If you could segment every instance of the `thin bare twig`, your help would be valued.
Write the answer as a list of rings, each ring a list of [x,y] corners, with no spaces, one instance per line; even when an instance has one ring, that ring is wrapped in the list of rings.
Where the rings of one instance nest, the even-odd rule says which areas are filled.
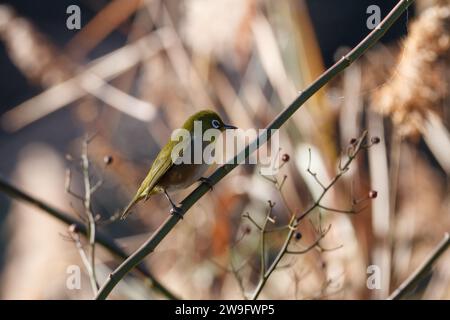
[[[242,214],[242,218],[246,218],[247,219],[260,231],[264,230],[263,229],[250,215],[248,212],[244,212],[246,213]]]
[[[302,250],[291,250],[287,249],[286,252],[288,254],[295,254],[300,255],[298,254],[303,254],[307,253],[316,247],[319,246],[320,241],[323,239],[331,228],[331,225],[329,225],[325,230],[320,232],[319,237],[310,245],[306,248]]]
[[[325,187],[318,177],[317,178],[317,173],[312,171],[311,168],[311,148],[309,148],[308,151],[308,161],[307,172],[313,177],[317,184],[321,186],[322,189],[325,189]],[[339,166],[340,168],[340,165]]]
[[[275,203],[274,203],[269,200],[268,203],[269,207],[266,215],[264,221],[263,225],[260,231],[260,254],[261,268],[260,270],[261,274],[261,278],[263,278],[266,271],[266,261],[265,257],[266,255],[265,244],[265,240],[266,228],[269,221],[273,221],[271,217],[272,212],[275,205]]]
[[[247,296],[246,295],[245,290],[241,276],[239,274],[239,269],[235,268],[233,261],[233,257],[231,255],[230,265],[232,273],[237,282],[244,300],[247,300]]]
[[[80,233],[86,235],[88,234],[86,225],[82,222],[67,213],[55,208],[49,204],[34,197],[10,184],[4,179],[0,177],[0,192],[25,203],[35,208],[39,209],[67,225],[74,225]],[[128,253],[121,248],[115,240],[102,232],[96,232],[96,242],[102,246],[114,256],[124,261],[128,257]],[[157,280],[153,275],[143,264],[139,264],[136,268],[146,279],[146,284],[150,287],[155,289],[167,298],[176,300],[179,298]]]
[[[297,218],[297,223],[299,222],[311,212],[319,206],[321,201],[331,187],[333,187],[336,183],[349,169],[350,165],[359,152],[364,148],[370,147],[370,145],[364,145],[367,135],[367,131],[364,131],[360,138],[358,138],[356,142],[351,146],[349,148],[347,154],[347,159],[343,165],[338,167],[338,172],[328,185],[324,186],[322,192],[312,205],[302,214]]]
[[[66,171],[65,190],[68,194],[79,200],[83,201],[84,199],[83,197],[75,192],[71,189],[72,173],[71,169],[67,169]]]
[[[74,225],[72,225],[69,229],[69,235],[70,239],[72,239],[78,251],[82,261],[85,266],[86,269],[89,276],[91,285],[92,291],[94,295],[97,293],[98,289],[98,285],[95,281],[95,272],[89,259],[87,256],[82,244],[81,241],[80,237]]]
[[[83,141],[82,162],[82,168],[84,180],[84,190],[85,188],[84,201],[85,214],[88,219],[88,234],[90,249],[90,254],[91,270],[90,277],[91,285],[95,287],[95,293],[98,289],[98,285],[96,276],[95,265],[95,252],[96,240],[95,242],[96,223],[95,218],[91,206],[91,197],[92,193],[91,186],[89,166],[90,164],[88,156],[88,146],[91,139],[87,138]]]
[[[90,263],[89,269],[87,268],[91,286],[95,296],[99,288],[96,275],[95,260],[95,253],[96,241],[95,237],[96,229],[96,220],[92,210],[91,199],[93,194],[103,182],[103,173],[102,176],[95,185],[95,188],[91,187],[90,170],[90,161],[88,155],[88,146],[95,136],[95,134],[90,137],[85,137],[82,144],[81,164],[84,186],[84,195],[80,196],[71,190],[71,180],[72,172],[69,168],[66,172],[66,186],[65,186],[67,193],[73,196],[83,203],[84,211],[84,217],[87,221],[87,236],[89,241],[90,253],[89,257]],[[81,251],[78,245],[81,245],[75,236],[72,236],[75,241],[74,241],[77,245],[78,251]],[[84,263],[84,251],[81,246],[82,254],[80,253],[80,255]]]

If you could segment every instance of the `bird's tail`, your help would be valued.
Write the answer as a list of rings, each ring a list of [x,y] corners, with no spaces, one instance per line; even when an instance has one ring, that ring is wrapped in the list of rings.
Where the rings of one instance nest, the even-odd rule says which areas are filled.
[[[139,197],[134,197],[128,205],[124,210],[122,214],[121,215],[120,219],[123,220],[127,218],[129,214],[133,213],[130,211],[135,204],[140,201],[141,198]]]

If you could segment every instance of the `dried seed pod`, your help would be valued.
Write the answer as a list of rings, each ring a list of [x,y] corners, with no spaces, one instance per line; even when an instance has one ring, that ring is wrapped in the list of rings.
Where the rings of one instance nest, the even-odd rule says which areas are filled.
[[[376,192],[378,191],[372,190],[371,190],[368,195],[369,198],[372,199],[376,198],[378,193]]]
[[[109,155],[106,155],[103,159],[103,160],[105,164],[106,165],[110,165],[113,161],[113,157]]]

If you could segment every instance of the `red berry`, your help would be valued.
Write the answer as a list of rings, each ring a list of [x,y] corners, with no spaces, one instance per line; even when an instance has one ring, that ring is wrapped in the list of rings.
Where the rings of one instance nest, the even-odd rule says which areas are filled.
[[[110,165],[113,161],[113,157],[109,155],[105,156],[103,160],[106,165]]]
[[[377,191],[372,190],[371,192],[370,190],[368,197],[372,199],[376,198],[377,196]]]

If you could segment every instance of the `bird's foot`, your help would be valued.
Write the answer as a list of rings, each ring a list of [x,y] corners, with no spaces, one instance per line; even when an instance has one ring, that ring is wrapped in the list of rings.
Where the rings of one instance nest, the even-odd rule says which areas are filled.
[[[171,216],[172,215],[176,215],[181,221],[183,218],[183,213],[181,208],[176,206],[173,206],[170,211]]]
[[[213,184],[209,178],[205,177],[202,177],[198,180],[202,183],[204,183],[209,187],[210,191],[213,191]]]

